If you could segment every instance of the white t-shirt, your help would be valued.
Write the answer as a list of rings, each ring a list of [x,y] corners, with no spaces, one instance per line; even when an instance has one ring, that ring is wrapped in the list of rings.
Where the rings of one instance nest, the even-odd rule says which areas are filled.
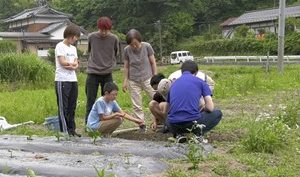
[[[168,78],[169,80],[173,81],[179,78],[182,74],[181,70],[178,70],[176,71],[171,74],[170,75]],[[206,77],[204,73],[200,71],[198,71],[196,76],[204,81],[206,81]]]
[[[201,79],[206,82],[209,86],[209,87],[213,92],[214,88],[215,83],[212,78],[207,75],[204,73],[200,71],[198,71],[196,77],[200,78]],[[167,78],[173,82],[181,76],[182,74],[181,70],[178,70],[170,74],[171,75]]]
[[[75,61],[76,58],[78,58],[77,53],[76,47],[72,45],[69,46],[63,43],[64,42],[60,42],[56,45],[55,52],[56,71],[55,74],[55,81],[62,81],[73,82],[77,82],[77,78],[75,70],[69,70],[64,68],[60,63],[58,59],[59,56],[64,56],[67,61],[71,63]]]

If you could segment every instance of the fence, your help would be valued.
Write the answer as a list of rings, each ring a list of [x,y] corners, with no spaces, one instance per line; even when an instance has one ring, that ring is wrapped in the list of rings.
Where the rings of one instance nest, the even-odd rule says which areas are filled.
[[[232,63],[245,62],[249,63],[253,62],[257,63],[258,62],[262,63],[267,62],[277,62],[277,56],[207,56],[205,57],[195,57],[195,61],[200,61],[208,63],[221,63],[219,62],[226,63],[224,62]],[[284,56],[284,62],[291,63],[295,63],[299,62],[300,64],[300,55],[291,55],[287,56]]]

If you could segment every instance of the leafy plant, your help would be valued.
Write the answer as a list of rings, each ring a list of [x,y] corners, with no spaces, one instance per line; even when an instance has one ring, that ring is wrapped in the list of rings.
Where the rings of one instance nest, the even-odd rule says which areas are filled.
[[[186,158],[187,156],[189,162],[193,164],[192,165],[191,169],[196,169],[198,168],[198,164],[203,160],[203,147],[198,144],[194,143],[189,143],[188,146],[188,151],[186,155]]]
[[[191,169],[196,169],[198,168],[198,164],[203,160],[203,146],[199,145],[199,143],[201,143],[193,132],[193,131],[197,131],[195,130],[200,129],[201,133],[202,136],[203,132],[203,128],[206,126],[202,124],[198,124],[197,121],[194,121],[194,123],[191,129],[188,129],[188,130],[190,133],[191,138],[190,138],[188,146],[188,151],[186,155],[186,156],[191,164],[192,162],[192,166]]]

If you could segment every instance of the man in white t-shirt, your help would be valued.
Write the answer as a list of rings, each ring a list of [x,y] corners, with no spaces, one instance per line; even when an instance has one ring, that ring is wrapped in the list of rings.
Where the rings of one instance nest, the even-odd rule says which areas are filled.
[[[75,122],[75,112],[78,94],[78,88],[76,72],[75,71],[78,67],[78,59],[76,47],[72,45],[77,41],[80,37],[81,32],[79,27],[74,25],[69,25],[64,31],[64,40],[56,45],[55,52],[56,71],[55,72],[55,87],[57,99],[58,110],[60,129],[61,132],[67,133],[71,136],[78,136],[78,137],[82,136],[75,131],[76,127]]]
[[[215,83],[211,77],[210,77],[206,74],[200,71],[198,71],[196,77],[200,78],[201,79],[206,82],[209,86],[210,89],[213,93]],[[173,82],[181,76],[182,74],[181,70],[178,70],[174,72],[169,75],[168,79],[169,79]]]

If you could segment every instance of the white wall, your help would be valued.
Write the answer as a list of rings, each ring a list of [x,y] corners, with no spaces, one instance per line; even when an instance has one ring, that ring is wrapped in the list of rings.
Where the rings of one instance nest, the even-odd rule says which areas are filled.
[[[55,31],[54,31],[49,35],[51,35],[50,39],[57,40],[63,40],[64,39],[63,36],[64,31],[66,27],[66,25],[61,27]]]

